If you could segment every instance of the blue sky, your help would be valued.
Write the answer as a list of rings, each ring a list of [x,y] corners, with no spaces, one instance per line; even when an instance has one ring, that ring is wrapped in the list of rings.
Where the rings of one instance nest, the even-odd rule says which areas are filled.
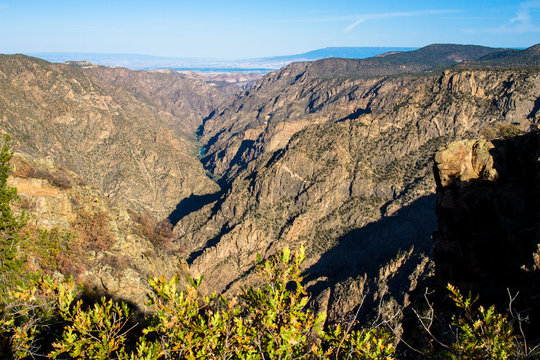
[[[0,53],[72,52],[125,53],[179,57],[246,58],[293,54],[330,46],[411,46],[418,47],[434,43],[455,43],[505,47],[526,47],[540,42],[540,0],[518,1],[507,0],[399,1],[380,1],[256,0],[247,1],[233,0],[163,1],[118,0],[60,1],[48,0],[0,0]]]

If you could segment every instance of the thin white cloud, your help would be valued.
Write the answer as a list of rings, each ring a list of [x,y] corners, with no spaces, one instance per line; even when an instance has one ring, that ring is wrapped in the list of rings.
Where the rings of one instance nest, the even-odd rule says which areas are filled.
[[[355,28],[357,26],[362,23],[366,21],[366,19],[365,18],[361,18],[359,19],[345,28],[344,31],[345,33],[349,32]]]
[[[8,5],[4,3],[0,3],[0,9],[3,9],[8,8]]]
[[[533,0],[520,3],[515,16],[506,23],[496,28],[492,28],[484,29],[484,32],[495,33],[517,33],[536,32],[540,32],[540,27],[533,23],[533,18],[531,14],[533,9],[540,9],[540,0]]]
[[[356,21],[346,27],[343,31],[345,33],[349,32],[355,28],[360,24],[368,20],[383,19],[403,17],[413,17],[418,16],[431,15],[451,13],[459,12],[462,10],[418,10],[420,11],[400,12],[393,12],[373,14],[367,14],[358,16]]]

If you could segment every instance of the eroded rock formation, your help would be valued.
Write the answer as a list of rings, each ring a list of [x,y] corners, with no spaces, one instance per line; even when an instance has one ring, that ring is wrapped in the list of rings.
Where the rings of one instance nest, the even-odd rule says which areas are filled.
[[[147,294],[150,290],[148,283],[149,277],[163,276],[169,278],[186,272],[187,266],[184,261],[168,248],[167,239],[159,236],[149,222],[141,221],[134,212],[118,202],[104,197],[100,191],[87,184],[80,176],[64,168],[56,166],[51,159],[37,159],[25,154],[16,153],[11,162],[13,173],[8,180],[8,184],[17,188],[21,201],[15,204],[18,210],[24,210],[29,216],[29,229],[46,229],[54,233],[53,240],[37,237],[40,244],[37,251],[29,251],[26,255],[31,267],[33,263],[40,264],[39,258],[45,256],[49,258],[48,265],[54,267],[43,269],[57,274],[73,275],[77,281],[82,282],[89,290],[123,299],[144,308]]]
[[[540,236],[540,133],[534,132],[525,135],[504,139],[459,141],[438,152],[435,157],[435,174],[437,182],[437,195],[436,208],[438,220],[438,229],[434,236],[434,256],[436,277],[442,285],[451,283],[465,290],[470,290],[480,295],[480,300],[494,302],[504,310],[508,304],[508,290],[514,295],[519,291],[517,303],[520,310],[527,310],[531,317],[531,324],[537,324],[540,307],[540,258],[539,254]]]

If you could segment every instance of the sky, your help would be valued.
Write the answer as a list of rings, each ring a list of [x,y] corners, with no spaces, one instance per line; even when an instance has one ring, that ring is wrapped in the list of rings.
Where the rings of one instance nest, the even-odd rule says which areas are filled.
[[[239,59],[295,54],[331,46],[382,46],[419,47],[435,43],[472,44],[499,47],[527,47],[540,42],[540,0],[519,1],[507,0],[476,1],[472,0],[439,1],[333,0],[249,0],[196,0],[190,1],[176,0],[108,0],[70,1],[57,0],[0,0],[0,53],[77,52],[142,54],[171,57]]]

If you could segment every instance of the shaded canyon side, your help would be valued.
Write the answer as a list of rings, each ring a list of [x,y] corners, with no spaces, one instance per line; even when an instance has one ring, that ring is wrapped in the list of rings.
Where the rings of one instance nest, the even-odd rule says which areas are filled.
[[[539,206],[540,202],[539,132],[531,133],[511,138],[488,141],[484,140],[473,140],[456,142],[436,154],[434,167],[437,186],[436,210],[438,219],[438,230],[434,235],[434,255],[436,278],[442,287],[447,283],[478,294],[487,303],[495,303],[502,310],[506,310],[508,305],[508,290],[513,294],[520,292],[515,305],[517,310],[526,310],[531,324],[538,324],[540,313],[540,254],[539,250],[540,218]]]

